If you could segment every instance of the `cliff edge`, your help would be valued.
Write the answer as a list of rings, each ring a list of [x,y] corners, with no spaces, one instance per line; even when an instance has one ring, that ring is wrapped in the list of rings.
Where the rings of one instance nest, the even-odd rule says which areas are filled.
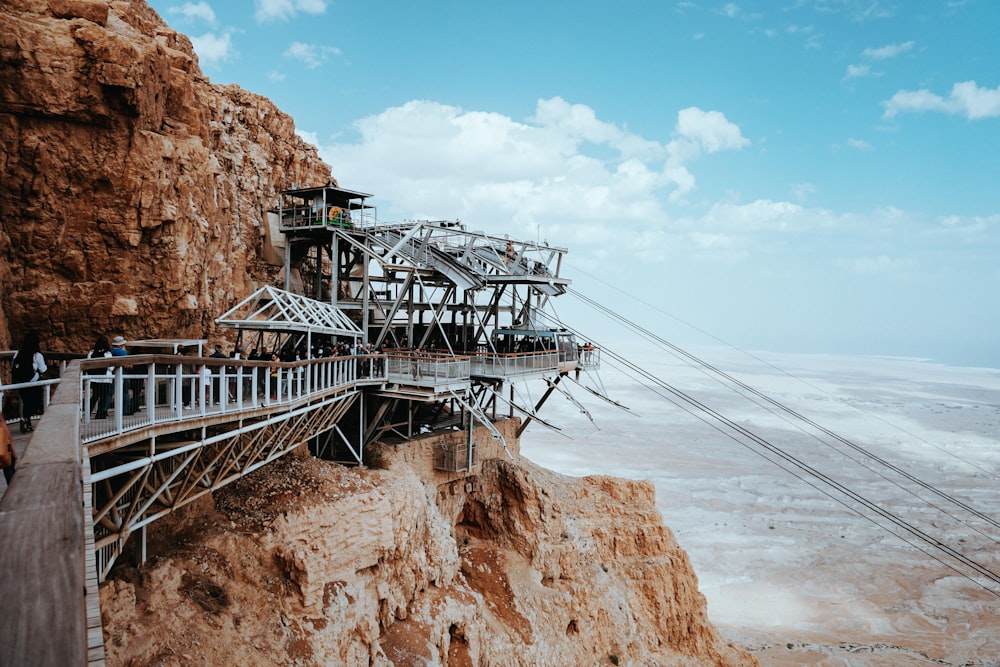
[[[20,332],[34,328],[46,350],[86,352],[98,333],[136,338],[212,336],[215,318],[276,274],[262,259],[267,232],[265,212],[277,204],[277,192],[295,185],[327,183],[331,173],[312,147],[296,136],[292,119],[267,99],[232,85],[214,85],[203,76],[188,37],[171,30],[145,2],[90,0],[5,0],[0,6],[0,232],[0,350],[20,344]]]
[[[543,665],[756,666],[755,658],[725,643],[706,619],[706,604],[687,556],[655,510],[653,484],[605,477],[568,478],[521,459],[488,458],[470,475],[443,475],[420,463],[443,436],[434,434],[386,449],[378,457],[384,469],[350,469],[308,457],[287,457],[216,493],[215,501],[178,515],[166,526],[153,525],[152,562],[138,569],[119,569],[101,591],[108,664],[290,664],[504,666]],[[515,420],[499,424],[513,443]]]

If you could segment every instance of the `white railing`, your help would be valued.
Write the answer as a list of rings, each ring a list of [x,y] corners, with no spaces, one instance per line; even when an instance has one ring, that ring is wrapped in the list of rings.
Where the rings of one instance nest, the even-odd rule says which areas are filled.
[[[81,407],[80,441],[88,443],[166,422],[177,422],[280,405],[287,405],[357,383],[359,379],[376,384],[385,380],[385,365],[378,356],[329,357],[289,363],[157,355],[137,355],[81,361],[80,385]]]
[[[560,354],[557,350],[543,352],[511,353],[477,353],[471,359],[471,374],[492,377],[515,377],[555,371],[560,367]]]
[[[42,402],[43,408],[47,408],[50,403],[53,387],[60,382],[60,378],[50,379],[23,383],[3,384],[0,381],[0,412],[5,404],[5,393],[10,392],[16,393],[18,390],[36,387],[42,387]]]
[[[411,352],[407,353],[387,354],[385,358],[386,366],[386,379],[401,384],[436,388],[457,383],[468,383],[470,376],[470,357]]]
[[[592,369],[596,369],[600,367],[600,348],[594,347],[587,348],[585,347],[581,347],[578,352],[579,364],[582,368]]]

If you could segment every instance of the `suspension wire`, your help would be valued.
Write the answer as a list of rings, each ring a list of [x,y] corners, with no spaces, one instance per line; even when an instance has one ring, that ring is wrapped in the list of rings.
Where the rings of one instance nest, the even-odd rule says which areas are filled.
[[[992,475],[993,471],[982,466],[921,437],[905,428],[878,415],[868,411],[808,381],[793,374],[750,352],[728,342],[703,329],[661,309],[657,306],[594,275],[564,260],[566,265],[594,280],[681,324],[710,338],[720,344],[738,352],[786,376],[804,384],[817,391],[867,416],[903,433],[912,438],[986,474]]]
[[[614,312],[590,298],[570,288],[569,292],[585,303],[644,335],[648,339],[665,347],[688,360],[695,367],[708,370],[781,411],[805,423],[900,476],[996,528],[1000,528],[1000,521],[980,511],[958,498],[923,480],[863,447],[827,428],[788,406],[776,400],[718,368],[686,351],[656,334]],[[863,462],[840,450],[814,434],[808,434],[819,442],[836,451],[855,463],[864,467],[886,481],[995,543],[1000,545],[1000,540],[983,532],[947,510],[925,498]],[[806,433],[803,429],[776,413],[766,406],[760,406]]]
[[[774,463],[771,459],[735,436],[736,433],[794,467],[810,475],[817,480],[911,535],[918,540],[943,553],[995,584],[1000,584],[1000,575],[948,545],[821,471],[726,417],[706,404],[694,398],[652,374],[647,370],[602,345],[602,355],[606,354],[633,373],[637,374],[675,397],[676,401],[655,390],[656,394],[744,446]],[[969,581],[998,597],[1000,592],[991,588],[895,532],[872,517],[822,489],[823,493],[862,517],[933,558]],[[816,486],[798,474],[790,472],[797,478],[816,488]],[[561,326],[576,334],[581,334],[565,323],[559,322]],[[625,374],[634,379],[639,379],[629,373]],[[729,428],[729,432],[722,430],[722,426]],[[709,417],[717,423],[709,422]],[[783,464],[778,466],[787,469]]]
[[[661,392],[653,386],[643,385],[649,390],[733,441],[794,477],[845,508],[850,512],[892,535],[988,593],[1000,598],[1000,591],[995,590],[979,581],[924,546],[921,542],[940,549],[935,541],[929,541],[922,538],[918,541],[909,538],[904,534],[894,531],[888,526],[880,522],[813,481],[800,474],[793,468],[742,441],[734,434],[725,430],[718,424]],[[618,370],[633,379],[638,379],[625,369],[619,366]],[[658,385],[658,379],[653,376],[646,377]],[[637,368],[634,372],[646,375],[644,370]],[[986,575],[986,578],[997,581],[996,576]],[[955,560],[963,561],[964,557]],[[626,364],[632,364],[625,359]],[[978,571],[977,567],[970,568]],[[602,346],[602,350],[609,349]],[[616,359],[621,358],[613,355]]]

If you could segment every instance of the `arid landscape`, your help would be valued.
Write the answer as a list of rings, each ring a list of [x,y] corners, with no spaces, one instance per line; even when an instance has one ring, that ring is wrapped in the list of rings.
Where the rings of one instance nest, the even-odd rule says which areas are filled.
[[[658,507],[691,558],[709,605],[709,617],[729,640],[750,648],[763,665],[844,667],[993,666],[1000,664],[1000,605],[996,596],[768,461],[608,368],[603,375],[610,389],[639,416],[631,416],[578,396],[593,412],[598,432],[566,401],[554,401],[552,419],[572,436],[571,440],[536,427],[524,439],[524,455],[552,469],[577,476],[597,471],[655,482]],[[706,348],[700,356],[774,398],[995,518],[1000,512],[995,489],[1000,456],[1000,370],[947,367],[917,360],[826,356],[758,355],[771,366],[732,350]],[[904,491],[665,353],[643,353],[642,359],[661,376],[787,450],[792,451],[936,535],[994,571],[1000,566],[995,531],[978,524],[960,525],[937,516]]]

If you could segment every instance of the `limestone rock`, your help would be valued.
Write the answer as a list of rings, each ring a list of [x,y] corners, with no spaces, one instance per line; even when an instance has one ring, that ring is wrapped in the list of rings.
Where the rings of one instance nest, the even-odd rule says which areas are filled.
[[[444,474],[420,463],[442,437],[434,434],[383,452],[384,470],[349,469],[307,457],[285,458],[217,492],[214,508],[206,504],[152,529],[151,553],[160,553],[158,560],[137,570],[120,570],[101,588],[108,665],[148,664],[196,650],[210,664],[454,665],[465,667],[511,667],[529,665],[756,666],[755,658],[725,643],[706,619],[706,605],[689,562],[655,508],[652,484],[604,477],[566,478],[524,460],[488,459],[471,475]],[[512,427],[501,425],[516,451]]]
[[[0,193],[0,349],[19,344],[20,332],[31,327],[40,333],[45,350],[87,352],[97,333],[142,337],[201,337],[214,334],[214,318],[276,274],[261,258],[265,213],[283,188],[330,181],[330,168],[295,134],[293,121],[268,100],[233,85],[214,85],[202,74],[188,38],[170,29],[145,2],[109,2],[93,0],[6,0],[0,4],[0,134],[2,174]]]

